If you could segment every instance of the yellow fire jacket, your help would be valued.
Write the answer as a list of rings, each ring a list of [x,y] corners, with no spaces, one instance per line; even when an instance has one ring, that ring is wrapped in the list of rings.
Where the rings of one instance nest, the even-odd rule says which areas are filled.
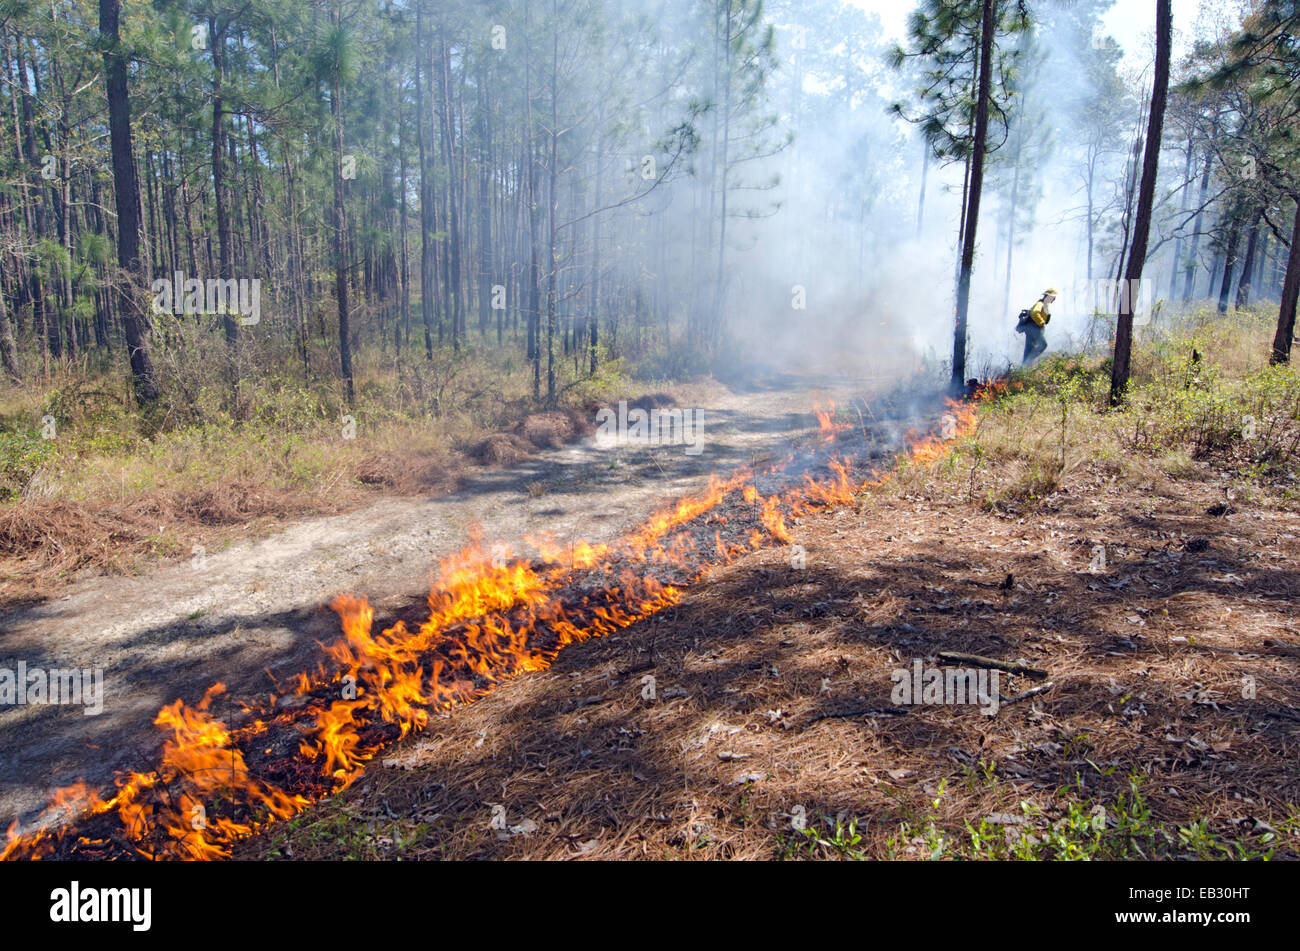
[[[1030,318],[1038,327],[1043,328],[1050,322],[1051,316],[1050,310],[1044,299],[1041,299],[1032,306],[1030,313]]]

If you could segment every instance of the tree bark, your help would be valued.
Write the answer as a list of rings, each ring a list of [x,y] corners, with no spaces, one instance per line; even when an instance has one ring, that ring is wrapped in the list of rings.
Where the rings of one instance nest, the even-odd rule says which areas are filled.
[[[346,227],[343,173],[343,124],[341,78],[339,74],[339,65],[335,64],[331,87],[331,107],[333,119],[334,157],[334,192],[333,215],[335,273],[335,289],[337,305],[341,372],[344,378],[347,404],[351,407],[355,398],[350,335]],[[333,14],[336,25],[341,21],[336,10]]]
[[[1126,277],[1129,291],[1121,294],[1110,393],[1111,405],[1119,405],[1124,399],[1130,377],[1133,312],[1147,257],[1152,212],[1157,182],[1169,83],[1172,37],[1172,0],[1157,0],[1157,49],[1154,84],[1144,158],[1142,181]]]
[[[119,36],[120,0],[99,0],[99,28],[104,47],[105,80],[108,104],[111,146],[115,186],[115,200],[118,219],[118,265],[125,274],[118,291],[119,309],[126,339],[134,393],[141,404],[154,404],[160,396],[148,347],[146,318],[142,305],[142,294],[147,283],[140,256],[141,204],[131,139],[130,116],[126,58],[121,48]]]
[[[1191,189],[1193,178],[1193,171],[1195,151],[1195,144],[1189,134],[1187,146],[1187,156],[1183,182],[1183,194],[1180,204],[1180,214],[1185,215],[1187,211],[1187,196]],[[1173,255],[1174,263],[1169,294],[1171,300],[1176,296],[1183,242],[1180,231],[1175,240]]]
[[[984,0],[983,6],[979,82],[974,143],[971,159],[971,176],[957,298],[953,351],[952,386],[954,393],[963,393],[966,387],[967,331],[978,223],[982,194],[989,122],[989,103],[992,86],[993,49],[996,27],[996,0]]]
[[[409,342],[410,326],[410,279],[407,192],[408,174],[406,144],[404,133],[405,127],[401,120],[399,103],[398,133],[399,179],[399,196],[398,201],[400,228],[400,266],[399,279],[400,293],[399,328],[395,329],[394,338],[396,354],[400,361],[403,342]]]
[[[550,88],[551,96],[551,137],[548,200],[548,236],[549,258],[547,289],[547,404],[554,404],[556,393],[556,380],[554,362],[554,340],[556,325],[557,284],[558,270],[557,224],[559,206],[558,195],[558,66],[558,36],[559,30],[557,0],[553,0],[553,58]]]
[[[0,282],[0,366],[15,381],[20,380],[20,374],[13,330],[9,317],[5,299],[3,284]]]
[[[1235,220],[1230,227],[1229,238],[1226,250],[1224,270],[1218,303],[1218,310],[1220,314],[1226,314],[1235,271],[1241,231],[1240,222]]]
[[[310,380],[309,337],[306,312],[305,289],[303,279],[304,263],[303,259],[304,249],[301,220],[297,204],[297,186],[287,141],[284,147],[284,170],[286,199],[288,204],[289,224],[287,236],[290,284],[294,303],[295,318],[298,334],[298,346],[303,366],[304,381]]]
[[[726,298],[726,278],[725,267],[729,192],[730,132],[733,75],[732,54],[733,39],[731,6],[730,2],[724,5],[722,38],[723,48],[722,130],[720,149],[720,187],[719,238],[716,275],[714,312],[711,325],[712,331],[709,342],[711,351],[720,341],[723,326],[725,322]]]
[[[1296,195],[1297,208],[1282,293],[1276,332],[1270,359],[1270,365],[1277,365],[1289,363],[1290,352],[1293,343],[1298,301],[1300,301],[1300,195]]]
[[[1205,205],[1207,201],[1214,156],[1212,147],[1207,147],[1205,166],[1202,176],[1199,199],[1198,211],[1193,228],[1193,236],[1186,269],[1183,298],[1183,304],[1189,303],[1193,296],[1195,284],[1196,259],[1198,252]],[[1217,120],[1211,133],[1217,135]]]
[[[490,174],[491,146],[490,114],[484,96],[486,77],[480,73],[478,89],[477,114],[479,145],[478,194],[478,256],[479,260],[478,297],[479,340],[485,339],[491,318],[491,301],[492,273]],[[500,342],[500,327],[498,323],[498,345]]]
[[[460,205],[458,198],[457,154],[456,150],[448,47],[444,31],[440,39],[441,58],[439,71],[442,105],[441,115],[443,156],[448,175],[447,187],[448,207],[448,261],[449,275],[447,280],[448,302],[452,324],[453,351],[459,353],[464,321],[464,305],[461,246]]]
[[[1235,305],[1238,310],[1245,308],[1250,303],[1251,291],[1258,254],[1257,255],[1262,214],[1262,209],[1255,213],[1247,241],[1247,248],[1237,292]]]
[[[227,187],[225,179],[226,145],[223,90],[224,50],[223,26],[219,32],[218,18],[213,14],[208,21],[213,67],[212,138],[211,158],[214,189],[214,206],[217,228],[219,277],[223,282],[233,278],[233,250]],[[226,339],[232,348],[238,343],[239,323],[233,314],[226,312],[222,316]]]
[[[587,322],[587,344],[589,352],[589,372],[593,377],[598,369],[599,314],[601,305],[601,214],[594,214],[592,220],[592,260],[589,311]],[[598,137],[596,145],[593,208],[599,208],[602,200],[603,141]],[[603,122],[603,110],[598,117],[598,122]]]
[[[423,27],[423,1],[416,5],[416,34],[415,73],[417,138],[420,172],[420,202],[421,248],[420,276],[421,308],[427,359],[433,360],[433,332],[435,296],[434,220],[433,215],[434,191],[431,172],[430,148],[426,141],[424,81],[421,74],[421,64],[426,62],[431,66],[431,59],[425,61]],[[431,69],[425,70],[432,85]]]
[[[526,41],[525,48],[525,145],[528,174],[529,242],[530,249],[529,272],[528,356],[533,362],[532,396],[535,402],[540,400],[540,371],[541,363],[540,330],[540,267],[538,258],[539,246],[537,227],[537,215],[538,207],[536,154],[533,141],[533,127],[530,54],[531,44]],[[525,33],[530,36],[529,5],[525,0]]]

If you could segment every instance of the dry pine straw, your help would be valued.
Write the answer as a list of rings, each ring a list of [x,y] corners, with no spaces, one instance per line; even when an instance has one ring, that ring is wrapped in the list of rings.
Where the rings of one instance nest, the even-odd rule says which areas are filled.
[[[1294,806],[1300,794],[1300,643],[1291,617],[1300,587],[1293,568],[1300,537],[1300,517],[1261,504],[1218,519],[1206,511],[1222,494],[1204,483],[1180,482],[1169,498],[1137,494],[1083,469],[1070,476],[1063,491],[1023,518],[984,514],[960,501],[880,493],[859,507],[806,520],[792,532],[809,553],[805,570],[791,568],[785,551],[760,552],[705,578],[679,607],[613,637],[569,647],[549,671],[521,677],[391,748],[356,785],[287,827],[240,846],[237,856],[495,858],[772,858],[779,850],[797,804],[814,824],[826,816],[858,816],[863,852],[883,858],[902,821],[923,825],[941,781],[949,781],[937,812],[938,829],[960,837],[964,823],[1034,802],[1049,818],[1062,814],[1068,784],[1079,801],[1113,804],[1137,769],[1156,825],[1168,829],[1203,817],[1228,840],[1249,835],[1239,823],[1251,816],[1283,827],[1276,856],[1296,857]],[[890,672],[944,649],[1023,660],[1049,670],[1055,689],[987,719],[973,708],[917,707],[907,717],[810,720],[815,715],[890,705]],[[514,834],[490,830],[493,805],[503,805]],[[1107,570],[1090,572],[1096,545],[1106,545]],[[657,701],[640,698],[646,674],[656,677]],[[1036,684],[1003,679],[1006,696]],[[1242,699],[1242,682],[1255,678],[1257,698]],[[903,857],[925,853],[903,838]]]

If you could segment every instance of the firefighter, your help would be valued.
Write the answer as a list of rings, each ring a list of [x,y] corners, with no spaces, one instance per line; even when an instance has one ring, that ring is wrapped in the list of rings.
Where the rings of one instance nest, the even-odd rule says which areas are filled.
[[[1022,364],[1027,367],[1032,365],[1048,347],[1044,331],[1051,319],[1051,305],[1059,296],[1056,288],[1050,288],[1044,294],[1028,311],[1022,311],[1017,331],[1026,335],[1025,348]]]

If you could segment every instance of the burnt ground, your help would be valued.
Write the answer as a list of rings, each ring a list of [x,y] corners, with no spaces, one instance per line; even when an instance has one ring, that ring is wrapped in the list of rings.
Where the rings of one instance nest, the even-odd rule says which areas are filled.
[[[1298,857],[1300,846],[1300,641],[1295,618],[1300,516],[1270,502],[1240,503],[1222,516],[1223,490],[1205,470],[1158,490],[1118,482],[1086,464],[1070,474],[1055,494],[1020,515],[998,514],[931,484],[875,489],[850,508],[805,519],[791,530],[808,555],[804,569],[794,568],[789,550],[765,550],[707,574],[680,605],[611,637],[570,646],[549,670],[516,678],[473,705],[455,709],[388,750],[353,787],[236,850],[236,858],[564,859],[767,858],[788,854],[888,858],[995,854],[973,849],[967,825],[989,829],[998,841],[1045,842],[1073,815],[1103,815],[1107,839],[1129,857]],[[1046,669],[1052,688],[985,717],[974,707],[911,706],[900,715],[864,712],[891,706],[891,670],[960,650]],[[1003,680],[1003,695],[1016,695],[1043,683],[1019,676]],[[791,830],[802,816],[821,843]],[[655,677],[656,699],[643,699],[646,675]]]
[[[193,705],[218,680],[230,688],[218,705],[270,692],[277,680],[316,666],[320,643],[339,637],[338,618],[325,606],[340,592],[366,596],[381,614],[422,602],[441,558],[460,550],[477,528],[488,546],[499,540],[520,552],[525,535],[551,535],[560,545],[581,538],[595,542],[621,537],[669,500],[700,488],[711,474],[763,461],[818,424],[811,409],[834,395],[860,391],[861,381],[826,382],[774,377],[737,384],[682,387],[671,392],[679,406],[705,410],[704,452],[689,456],[681,446],[599,448],[592,439],[546,451],[511,467],[479,467],[463,473],[463,487],[440,497],[390,497],[346,514],[300,520],[270,534],[251,526],[202,558],[157,566],[137,574],[86,578],[67,587],[60,597],[8,609],[0,615],[0,667],[103,667],[106,696],[102,715],[86,717],[79,707],[23,706],[0,708],[0,827],[40,811],[54,788],[82,780],[107,791],[116,772],[151,768],[162,738],[152,722],[160,707],[180,698]]]

